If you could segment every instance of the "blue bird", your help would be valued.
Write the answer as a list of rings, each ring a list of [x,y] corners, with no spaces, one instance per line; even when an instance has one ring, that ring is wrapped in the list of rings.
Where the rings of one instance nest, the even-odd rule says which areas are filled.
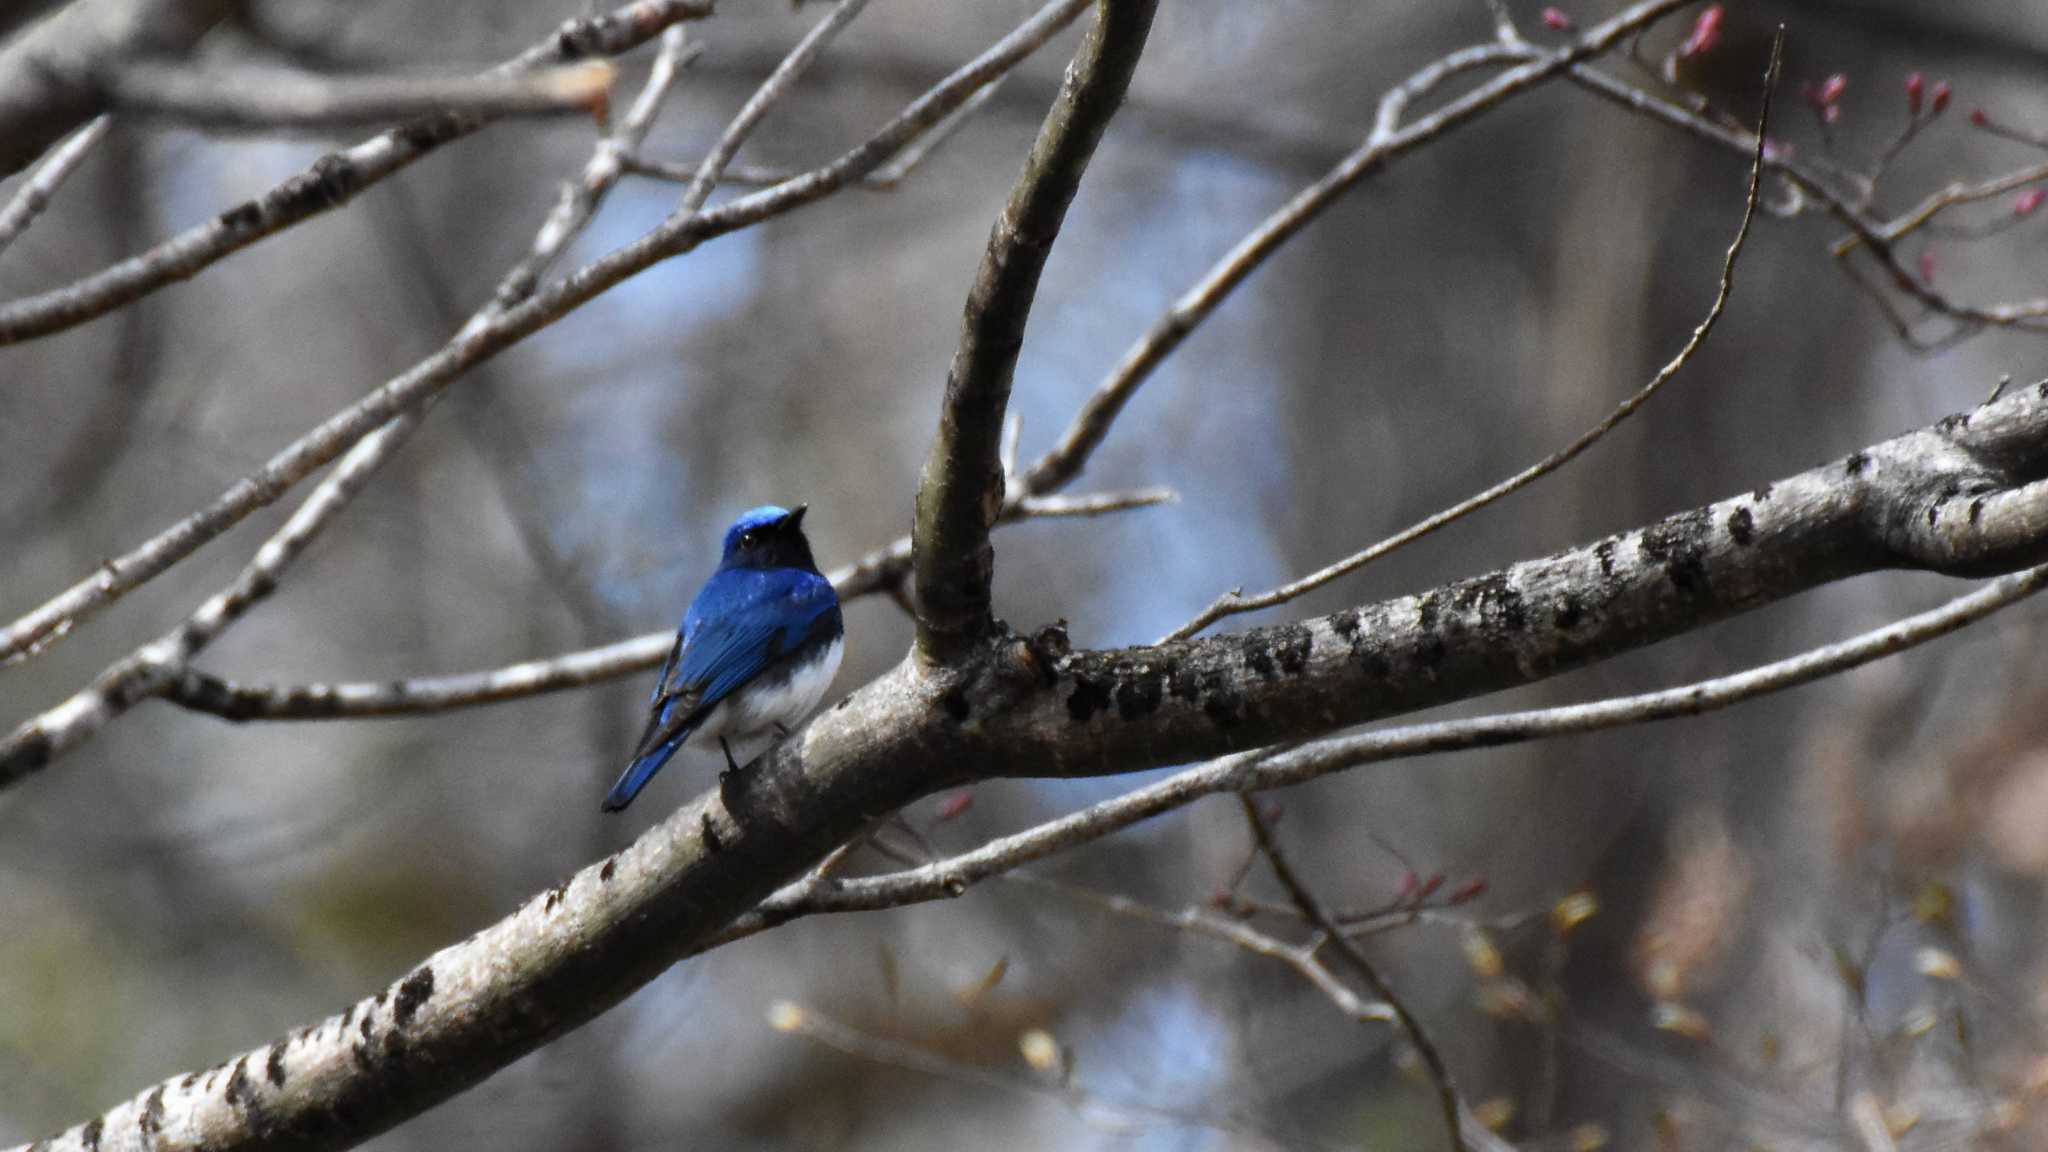
[[[726,531],[720,564],[691,602],[652,695],[650,717],[629,764],[602,802],[604,812],[622,811],[692,734],[717,737],[730,768],[737,768],[727,741],[787,730],[814,710],[836,674],[843,652],[843,622],[838,598],[830,582],[818,570],[801,527],[806,505],[790,510],[768,505],[745,512]]]

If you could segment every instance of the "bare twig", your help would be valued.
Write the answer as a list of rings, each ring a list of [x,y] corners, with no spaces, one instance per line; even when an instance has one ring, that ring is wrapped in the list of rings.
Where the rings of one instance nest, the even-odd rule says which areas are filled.
[[[310,218],[346,204],[365,189],[398,172],[433,150],[480,130],[487,122],[471,116],[436,116],[403,124],[347,149],[324,155],[303,171],[256,198],[241,203],[137,255],[73,283],[0,306],[0,345],[19,342],[74,327],[192,276],[229,255]],[[597,57],[619,55],[647,42],[675,23],[704,18],[712,12],[711,0],[636,0],[599,17],[570,19],[537,44],[485,75],[507,75]]]
[[[679,215],[692,215],[702,207],[720,180],[721,174],[766,114],[794,88],[795,83],[830,43],[865,8],[869,0],[838,0],[831,11],[801,39],[734,116],[712,149],[700,163],[676,210]]]
[[[1679,351],[1645,385],[1564,448],[1467,499],[1435,513],[1389,537],[1306,576],[1253,597],[1230,592],[1219,597],[1196,616],[1169,634],[1167,640],[1186,639],[1225,618],[1286,603],[1359,569],[1513,493],[1571,462],[1629,417],[1682,371],[1702,346],[1724,312],[1733,290],[1737,263],[1749,235],[1758,203],[1772,94],[1778,78],[1782,52],[1782,32],[1775,41],[1765,79],[1764,96],[1739,227],[1722,260],[1716,292],[1710,308]]]
[[[1002,85],[1000,78],[977,92],[972,98],[905,149],[892,161],[857,181],[854,186],[867,190],[892,191],[899,187],[907,176],[993,97]],[[794,178],[795,170],[736,163],[727,164],[717,180],[718,185],[730,187],[768,187]],[[628,160],[627,167],[631,173],[685,184],[694,183],[705,161],[685,162],[662,161],[636,157]]]
[[[596,61],[526,73],[489,73],[471,78],[406,75],[340,76],[248,68],[225,71],[157,60],[137,60],[110,74],[106,92],[111,106],[120,112],[167,118],[206,129],[232,131],[318,131],[436,115],[456,114],[483,119],[603,113],[615,73],[608,63]]]
[[[1307,885],[1280,848],[1268,822],[1250,793],[1239,793],[1240,807],[1258,848],[1301,915],[1320,933],[1320,944],[1334,949],[1392,1014],[1421,1059],[1438,1099],[1451,1149],[1465,1152],[1460,1123],[1461,1109],[1455,1085],[1441,1052],[1411,1011]]]
[[[4,209],[0,209],[0,252],[11,245],[45,209],[52,197],[106,133],[111,122],[107,115],[100,115],[47,155],[24,181]]]
[[[872,136],[833,161],[794,179],[688,216],[670,218],[649,234],[536,291],[530,298],[446,346],[301,437],[206,506],[121,556],[0,632],[0,662],[15,660],[65,634],[76,622],[138,587],[259,509],[273,503],[298,482],[398,416],[426,402],[464,372],[554,322],[625,279],[657,263],[687,253],[705,242],[819,201],[874,170],[994,78],[1015,66],[1085,10],[1087,0],[1052,0],[994,46],[913,101]]]
[[[999,454],[1010,389],[1040,277],[1071,202],[1108,123],[1121,104],[1149,34],[1158,0],[1098,0],[1096,19],[1083,42],[988,241],[967,299],[962,335],[948,374],[937,433],[921,474],[912,534],[918,653],[929,662],[957,661],[991,626],[990,590],[994,567],[989,535],[1003,506],[1007,485]]]
[[[1561,75],[1582,60],[1606,52],[1629,35],[1682,6],[1684,0],[1653,0],[1633,6],[1551,53],[1492,42],[1459,51],[1416,72],[1382,97],[1372,131],[1360,146],[1262,222],[1152,324],[1101,383],[1055,445],[1027,470],[1023,483],[1032,493],[1054,490],[1077,476],[1123,409],[1154,370],[1257,268],[1352,187],[1390,162],[1501,105],[1511,97]],[[1448,79],[1475,68],[1517,62],[1516,66],[1423,117],[1402,124],[1408,105]]]

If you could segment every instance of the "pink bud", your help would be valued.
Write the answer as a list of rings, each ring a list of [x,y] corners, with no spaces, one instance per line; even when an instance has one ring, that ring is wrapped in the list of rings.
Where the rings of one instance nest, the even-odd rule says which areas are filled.
[[[1544,7],[1541,13],[1541,18],[1544,24],[1553,31],[1566,32],[1573,30],[1574,24],[1569,15],[1559,8],[1554,6]]]
[[[2013,216],[2024,217],[2030,215],[2042,206],[2043,202],[2048,200],[2048,190],[2041,187],[2034,187],[2022,191],[2016,199],[2013,206]]]
[[[1438,890],[1445,883],[1446,877],[1442,872],[1434,872],[1426,879],[1414,895],[1414,902],[1419,903],[1426,900]]]
[[[1969,121],[1972,125],[1980,128],[1987,127],[1990,123],[1989,115],[1982,107],[1972,109],[1969,115]]]
[[[1448,898],[1450,905],[1461,905],[1477,898],[1486,891],[1488,881],[1483,877],[1475,877],[1462,883],[1454,889]]]
[[[1912,72],[1905,79],[1904,85],[1910,117],[1917,118],[1922,111],[1925,91],[1925,79],[1921,72]]]
[[[1918,273],[1922,283],[1931,286],[1937,270],[1937,260],[1935,250],[1930,247],[1923,250],[1918,257],[1916,263]]]
[[[972,788],[961,788],[945,795],[938,803],[936,817],[939,822],[947,822],[958,818],[972,806],[974,795]]]
[[[1839,101],[1846,90],[1847,83],[1846,74],[1838,72],[1827,77],[1820,87],[1819,92],[1819,97],[1824,104],[1833,105]]]
[[[1931,93],[1931,108],[1932,114],[1937,115],[1941,114],[1949,104],[1952,94],[1951,85],[1945,80],[1937,82],[1933,87]]]
[[[1725,13],[1722,3],[1714,3],[1700,13],[1690,33],[1677,54],[1683,59],[1700,55],[1713,49],[1720,40]]]

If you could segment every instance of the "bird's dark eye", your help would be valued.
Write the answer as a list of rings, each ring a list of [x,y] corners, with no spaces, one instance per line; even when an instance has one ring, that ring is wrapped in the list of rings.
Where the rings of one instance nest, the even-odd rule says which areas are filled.
[[[754,547],[758,541],[756,533],[752,531],[743,532],[740,538],[739,544],[742,549],[750,549]]]

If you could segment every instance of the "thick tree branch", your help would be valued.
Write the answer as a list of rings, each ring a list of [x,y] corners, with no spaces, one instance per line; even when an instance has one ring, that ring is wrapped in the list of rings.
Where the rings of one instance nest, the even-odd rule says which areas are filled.
[[[1011,384],[1040,277],[1072,199],[1111,117],[1121,104],[1149,34],[1158,0],[1097,0],[1097,16],[1072,63],[1008,201],[995,224],[967,300],[962,337],[948,373],[937,435],[922,471],[913,530],[919,654],[943,663],[964,657],[994,623],[989,600],[994,560],[989,535],[1005,503],[1006,479],[1001,460],[1001,437]]]
[[[77,282],[0,306],[0,345],[15,343],[67,329],[117,309],[170,284],[185,280],[229,255],[310,218],[346,204],[366,188],[398,172],[433,150],[478,131],[488,121],[474,116],[442,115],[408,122],[350,148],[325,155],[303,171],[256,198],[248,200],[145,251]],[[538,44],[485,75],[500,76],[631,51],[676,22],[705,18],[712,13],[712,0],[635,0],[604,15],[570,20]],[[0,644],[0,659],[10,650]]]
[[[65,634],[77,621],[142,585],[256,511],[277,501],[292,487],[363,439],[431,399],[467,370],[551,324],[626,279],[713,239],[820,201],[881,166],[993,80],[1023,60],[1082,12],[1087,0],[1051,0],[998,43],[915,100],[869,138],[831,162],[778,185],[693,214],[673,216],[643,237],[540,289],[518,306],[503,310],[304,435],[204,507],[126,553],[107,561],[99,570],[0,631],[0,664],[25,657]],[[0,768],[0,788],[12,781]]]
[[[144,56],[180,56],[237,7],[235,0],[77,0],[0,49],[0,178],[21,170],[58,141],[108,109],[103,80]]]
[[[202,1073],[171,1079],[45,1145],[45,1149],[342,1147],[419,1112],[613,1005],[675,961],[713,941],[742,915],[879,817],[922,795],[972,778],[1126,773],[1324,733],[1340,727],[1535,681],[1860,572],[1909,567],[1973,576],[2031,566],[2048,552],[2048,383],[1729,500],[1485,576],[1307,622],[1142,649],[1064,653],[1059,632],[989,640],[982,659],[933,669],[908,662],[823,713],[716,791],[692,800],[621,853],[592,865],[477,936],[437,953],[390,988],[331,1018]],[[1332,742],[1271,756],[1231,756],[1210,791],[1280,786],[1371,756]],[[2035,590],[2038,569],[1977,594],[1975,612]],[[1426,751],[1486,744],[1485,733],[1465,732]],[[1697,688],[1664,708],[1700,707]],[[1906,631],[1879,638],[1895,651]]]

